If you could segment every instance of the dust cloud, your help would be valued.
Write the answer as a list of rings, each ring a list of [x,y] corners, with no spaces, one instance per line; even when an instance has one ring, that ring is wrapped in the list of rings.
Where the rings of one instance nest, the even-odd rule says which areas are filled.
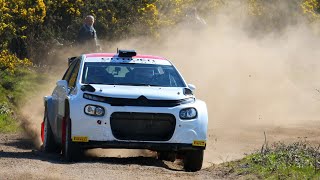
[[[210,128],[220,126],[277,125],[284,125],[292,123],[299,123],[309,120],[318,120],[319,115],[320,95],[318,90],[320,86],[318,69],[320,65],[316,57],[320,56],[320,52],[315,50],[320,46],[319,37],[315,36],[311,30],[303,26],[297,26],[289,27],[286,33],[282,35],[271,34],[261,38],[252,38],[240,28],[235,27],[224,18],[218,19],[210,26],[200,30],[178,30],[169,35],[162,43],[150,47],[149,42],[137,39],[118,44],[117,47],[137,47],[129,44],[140,44],[138,52],[156,54],[169,58],[178,68],[188,83],[195,84],[197,88],[196,93],[197,97],[207,102],[209,108]]]
[[[116,48],[125,49],[136,49],[139,54],[153,54],[166,57],[171,60],[182,74],[187,82],[197,86],[196,97],[207,102],[209,117],[208,140],[205,161],[217,163],[242,157],[244,153],[248,153],[261,146],[264,140],[263,132],[265,131],[270,141],[275,140],[285,140],[300,137],[317,137],[320,133],[315,127],[319,127],[320,108],[320,64],[318,60],[320,53],[317,49],[320,47],[320,38],[304,18],[296,17],[294,23],[289,23],[280,30],[278,28],[259,35],[255,32],[266,26],[252,25],[253,20],[248,17],[248,13],[243,6],[238,6],[231,11],[222,10],[213,17],[208,17],[206,26],[195,25],[189,22],[180,24],[169,32],[163,33],[160,40],[153,40],[143,37],[128,39],[112,44],[105,42],[106,46],[104,50],[108,52],[115,52]],[[281,8],[286,10],[288,4],[282,4]],[[96,150],[93,154],[100,154]],[[37,127],[41,124],[37,122]]]
[[[169,58],[178,68],[188,82],[197,86],[196,95],[207,103],[209,116],[208,145],[204,161],[217,163],[236,159],[261,147],[263,143],[265,131],[269,141],[284,141],[295,140],[302,137],[308,137],[310,141],[319,142],[320,131],[315,128],[320,126],[320,92],[320,64],[318,60],[320,53],[317,49],[320,45],[320,39],[312,27],[302,16],[298,16],[294,19],[284,16],[281,20],[286,26],[267,31],[263,34],[259,32],[264,25],[249,18],[248,13],[241,5],[231,11],[224,11],[212,18],[208,18],[207,26],[192,25],[190,22],[182,24],[170,32],[162,39],[157,42],[143,38],[130,39],[116,44],[113,49],[120,48],[134,49],[143,54],[147,53],[160,55]],[[278,9],[274,6],[274,10],[284,11],[284,15],[289,14],[289,1],[283,1]],[[269,21],[261,21],[265,24]]]
[[[26,135],[32,139],[34,144],[37,149],[41,149],[40,148],[42,144],[40,133],[41,133],[41,124],[43,120],[44,116],[44,103],[43,99],[45,95],[46,96],[50,95],[53,90],[55,82],[52,77],[52,79],[51,80],[41,86],[41,90],[40,88],[35,94],[27,94],[29,100],[25,103],[19,111],[19,116],[20,124]]]
[[[20,124],[25,133],[28,137],[32,139],[36,149],[41,149],[42,144],[41,137],[41,124],[43,120],[44,116],[44,97],[51,95],[56,85],[56,82],[61,79],[64,73],[67,68],[67,58],[75,56],[75,54],[80,54],[76,48],[69,48],[67,49],[59,49],[55,50],[55,53],[48,57],[47,61],[48,65],[47,67],[43,67],[45,75],[47,77],[47,81],[39,85],[39,89],[35,92],[31,92],[25,95],[29,98],[19,110],[19,116]]]

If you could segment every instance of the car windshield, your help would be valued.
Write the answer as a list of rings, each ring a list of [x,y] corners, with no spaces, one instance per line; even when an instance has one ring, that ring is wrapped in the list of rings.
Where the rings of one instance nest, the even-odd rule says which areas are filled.
[[[184,82],[174,67],[170,65],[147,64],[129,63],[121,63],[99,62],[85,62],[84,66],[82,78],[82,84],[93,84],[116,85],[121,85],[144,86],[150,86],[173,87],[184,87],[186,86]]]

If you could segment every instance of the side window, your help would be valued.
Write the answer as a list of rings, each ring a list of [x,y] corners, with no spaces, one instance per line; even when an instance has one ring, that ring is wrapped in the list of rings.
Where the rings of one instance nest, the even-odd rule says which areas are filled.
[[[80,67],[80,63],[79,59],[76,63],[75,67],[72,72],[70,78],[68,82],[70,88],[76,87],[75,86],[78,74]]]
[[[69,78],[71,73],[72,73],[72,71],[74,68],[77,62],[78,61],[73,61],[73,62],[69,67],[65,73],[62,79],[63,80],[67,80],[67,82]]]

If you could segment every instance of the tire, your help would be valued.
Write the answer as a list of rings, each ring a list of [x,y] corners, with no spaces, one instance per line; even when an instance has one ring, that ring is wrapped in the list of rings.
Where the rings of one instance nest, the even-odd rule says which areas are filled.
[[[157,154],[159,160],[162,160],[174,162],[176,159],[176,154],[175,152],[167,151],[158,151]]]
[[[185,171],[193,172],[201,170],[203,161],[204,151],[205,150],[195,150],[191,151],[187,151],[184,156],[184,167]]]
[[[59,147],[55,141],[51,126],[48,118],[47,111],[48,110],[45,110],[44,121],[44,135],[42,149],[45,152],[52,153],[52,152],[56,153],[60,153],[61,152],[61,148]]]
[[[72,143],[71,136],[71,121],[68,117],[65,121],[65,134],[62,154],[67,162],[72,162],[79,161],[80,157],[82,151],[78,145],[73,142]]]

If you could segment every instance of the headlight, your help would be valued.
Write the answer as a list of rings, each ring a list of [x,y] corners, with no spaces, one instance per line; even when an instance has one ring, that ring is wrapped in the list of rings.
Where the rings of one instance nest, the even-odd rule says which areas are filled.
[[[197,110],[194,108],[187,108],[180,110],[180,111],[179,115],[181,119],[193,119],[197,117]]]
[[[95,113],[97,116],[103,116],[104,114],[104,109],[101,107],[97,107]]]
[[[93,105],[86,105],[84,109],[85,114],[93,116],[102,116],[106,113],[105,112],[104,108],[99,106]]]
[[[90,100],[104,102],[106,101],[106,98],[104,97],[99,96],[85,93],[83,94],[83,98]]]

